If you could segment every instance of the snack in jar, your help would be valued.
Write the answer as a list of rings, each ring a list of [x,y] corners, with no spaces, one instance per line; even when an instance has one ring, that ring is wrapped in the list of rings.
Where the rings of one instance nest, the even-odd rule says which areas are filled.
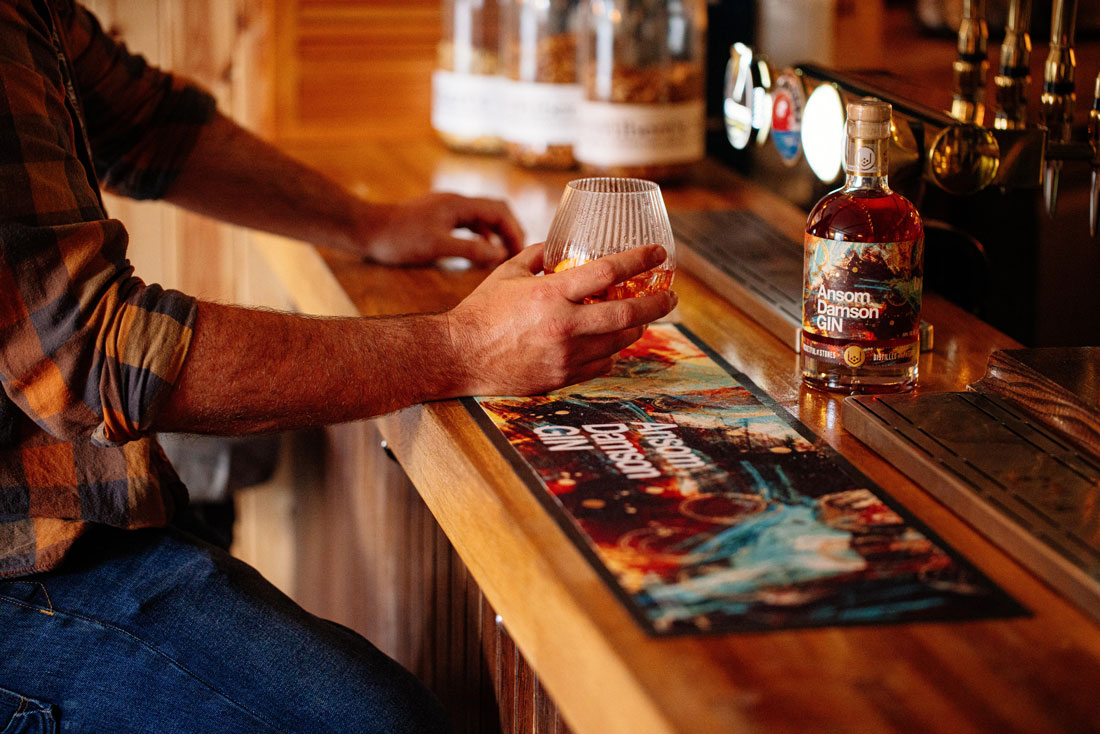
[[[705,154],[705,115],[704,80],[706,9],[704,0],[593,0],[587,4],[580,44],[580,78],[585,90],[579,113],[580,132],[574,151],[583,171],[593,175],[633,177],[665,182],[683,178]]]

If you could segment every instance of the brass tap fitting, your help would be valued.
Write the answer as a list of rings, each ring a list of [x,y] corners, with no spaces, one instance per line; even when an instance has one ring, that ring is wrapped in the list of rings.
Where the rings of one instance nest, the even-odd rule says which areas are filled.
[[[987,55],[988,31],[985,19],[984,0],[964,0],[963,15],[958,33],[957,58],[953,64],[954,82],[951,116],[961,122],[981,125],[984,115],[984,95],[989,66]]]
[[[1040,118],[1048,130],[1049,140],[1053,142],[1068,142],[1076,103],[1075,86],[1075,66],[1074,41],[1077,0],[1055,0],[1052,12],[1050,49],[1044,67],[1044,83],[1040,103]],[[1048,161],[1044,178],[1044,195],[1047,212],[1051,217],[1055,213],[1057,202],[1061,161]]]
[[[1008,11],[1004,40],[1001,46],[998,74],[994,77],[995,111],[994,129],[1023,129],[1027,122],[1027,98],[1031,84],[1030,67],[1031,41],[1029,33],[1032,0],[1011,0]]]
[[[1100,214],[1100,73],[1098,73],[1094,86],[1093,106],[1089,113],[1088,126],[1089,141],[1092,147],[1092,165],[1089,207],[1089,220],[1090,236],[1096,236]]]

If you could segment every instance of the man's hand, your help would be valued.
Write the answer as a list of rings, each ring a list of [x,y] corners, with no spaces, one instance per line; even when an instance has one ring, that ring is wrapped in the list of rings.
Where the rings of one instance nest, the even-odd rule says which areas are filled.
[[[180,175],[165,194],[165,200],[224,221],[346,251],[383,264],[425,264],[446,256],[463,256],[480,265],[496,265],[523,248],[523,231],[505,202],[436,192],[394,205],[366,202],[322,173],[290,157],[219,113],[203,130]],[[453,236],[455,229],[466,229],[475,236],[471,240]]]
[[[457,256],[466,258],[481,266],[496,266],[523,248],[523,230],[505,202],[486,198],[470,198],[451,193],[433,193],[396,204],[366,204],[358,218],[358,243],[365,257],[375,262],[392,265],[428,264],[442,257]],[[465,229],[474,237],[457,237],[453,231]]]
[[[662,246],[647,246],[609,256],[559,273],[535,277],[542,270],[544,244],[528,248],[493,272],[480,286],[446,316],[454,352],[452,361],[461,394],[530,395],[589,379],[608,372],[614,354],[639,339],[648,323],[669,313],[676,304],[676,295],[670,291],[632,299],[583,304],[584,298],[663,263],[666,255]]]

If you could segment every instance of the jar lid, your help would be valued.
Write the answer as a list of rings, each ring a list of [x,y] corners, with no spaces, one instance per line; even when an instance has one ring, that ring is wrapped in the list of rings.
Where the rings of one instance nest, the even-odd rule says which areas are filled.
[[[849,137],[863,139],[885,139],[890,137],[890,128],[892,108],[890,104],[881,100],[871,97],[866,97],[855,102],[847,103],[847,133]]]

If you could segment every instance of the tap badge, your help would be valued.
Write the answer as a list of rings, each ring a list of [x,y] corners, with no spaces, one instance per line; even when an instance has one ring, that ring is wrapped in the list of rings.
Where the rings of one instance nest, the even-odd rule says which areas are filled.
[[[780,74],[776,80],[772,93],[772,140],[782,160],[789,166],[797,164],[802,154],[801,135],[803,111],[806,99],[805,91],[801,76],[792,70],[788,69]]]

